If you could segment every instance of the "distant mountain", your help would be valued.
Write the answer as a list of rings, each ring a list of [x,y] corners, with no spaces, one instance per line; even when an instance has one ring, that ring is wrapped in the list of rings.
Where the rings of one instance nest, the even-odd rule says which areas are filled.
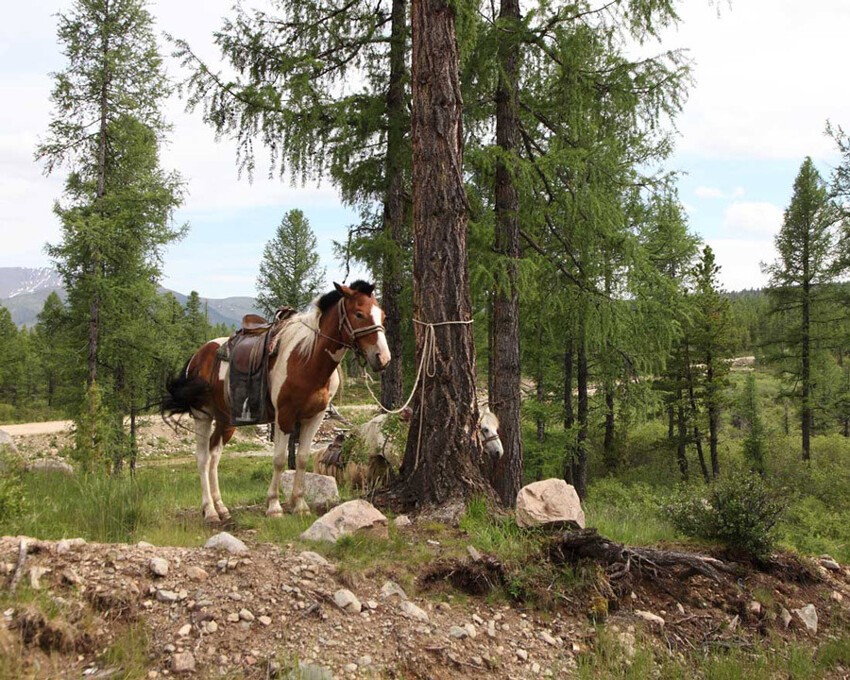
[[[32,327],[37,321],[37,317],[50,293],[56,291],[64,301],[66,297],[59,274],[52,269],[38,268],[0,267],[0,304],[10,310],[13,321],[18,325]],[[241,321],[242,316],[248,313],[259,313],[255,300],[250,297],[232,297],[221,299],[202,298],[202,302],[206,304],[209,321],[213,324],[224,323],[228,325],[238,325]],[[160,289],[160,293],[171,292],[184,306],[188,296],[179,292]]]
[[[11,267],[9,268],[0,268],[0,299],[9,299],[25,295],[41,292],[46,290],[48,295],[51,291],[62,287],[60,275],[54,270],[47,268],[27,268]]]

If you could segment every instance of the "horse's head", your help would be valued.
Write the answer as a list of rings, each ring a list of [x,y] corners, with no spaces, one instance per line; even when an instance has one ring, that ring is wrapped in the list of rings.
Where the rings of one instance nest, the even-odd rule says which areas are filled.
[[[374,286],[363,281],[358,280],[347,286],[334,283],[335,288],[342,296],[340,303],[340,326],[342,331],[348,335],[347,339],[365,358],[372,369],[378,371],[384,370],[392,358],[386,338],[384,327],[384,314],[374,295]]]
[[[500,459],[504,452],[503,446],[498,433],[499,423],[497,416],[486,407],[482,410],[479,423],[479,427],[482,437],[485,451],[491,458]]]

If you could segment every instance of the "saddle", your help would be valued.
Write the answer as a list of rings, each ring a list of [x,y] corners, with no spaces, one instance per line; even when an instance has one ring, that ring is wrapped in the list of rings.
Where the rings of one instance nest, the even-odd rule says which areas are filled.
[[[247,314],[243,318],[241,327],[232,334],[226,343],[219,348],[217,355],[220,361],[229,362],[230,366],[228,384],[230,401],[231,421],[235,426],[269,423],[274,419],[274,409],[269,391],[269,360],[276,355],[277,348],[275,342],[276,334],[271,331],[297,312],[291,307],[282,307],[275,312],[274,321],[270,322],[257,314]]]

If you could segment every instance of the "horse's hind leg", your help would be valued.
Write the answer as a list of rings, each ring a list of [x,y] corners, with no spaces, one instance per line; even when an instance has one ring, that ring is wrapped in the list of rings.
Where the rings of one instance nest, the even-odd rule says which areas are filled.
[[[290,435],[283,432],[278,423],[275,428],[275,433],[273,467],[273,472],[272,479],[267,494],[267,504],[266,515],[270,517],[281,517],[283,513],[279,498],[279,489],[281,476],[287,464],[288,456],[288,444]]]
[[[211,497],[216,513],[221,521],[225,521],[229,520],[231,516],[229,510],[223,503],[219,486],[218,473],[218,468],[224,445],[226,445],[233,435],[235,431],[235,427],[222,425],[218,420],[216,424],[210,443],[209,485]]]
[[[312,441],[324,418],[324,410],[312,418],[301,422],[301,430],[296,457],[296,470],[290,505],[292,512],[302,514],[311,512],[304,499],[306,466],[311,450]]]
[[[217,524],[220,520],[212,499],[210,488],[210,436],[212,429],[212,420],[208,417],[202,415],[194,417],[194,422],[196,441],[196,457],[202,492],[202,511],[205,522]]]

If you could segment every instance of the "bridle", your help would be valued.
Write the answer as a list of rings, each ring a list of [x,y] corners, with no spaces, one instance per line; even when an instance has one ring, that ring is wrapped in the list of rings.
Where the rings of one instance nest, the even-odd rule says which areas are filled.
[[[384,326],[380,324],[373,324],[366,327],[355,329],[348,318],[345,307],[345,296],[339,300],[338,306],[339,326],[339,333],[342,338],[345,332],[350,338],[349,342],[338,341],[343,345],[351,349],[356,353],[363,353],[357,344],[357,340],[361,337],[376,332],[385,332]]]

